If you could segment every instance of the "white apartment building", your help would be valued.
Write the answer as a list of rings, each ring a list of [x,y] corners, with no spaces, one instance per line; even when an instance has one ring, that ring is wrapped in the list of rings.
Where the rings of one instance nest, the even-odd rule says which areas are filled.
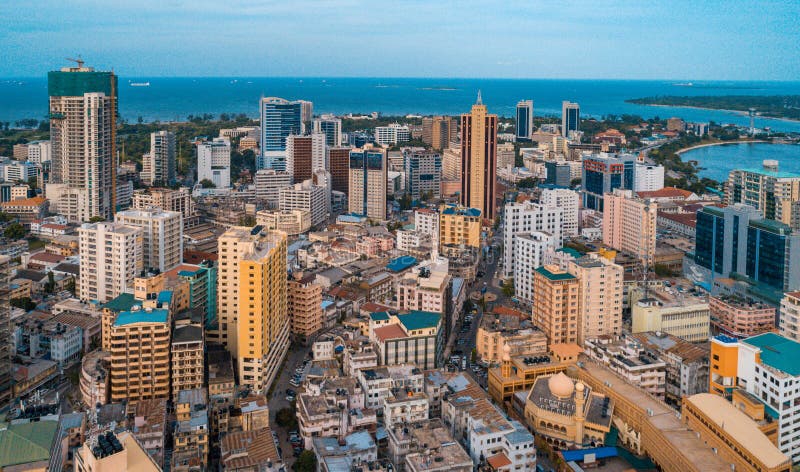
[[[142,182],[146,185],[153,185],[156,183],[163,185],[169,185],[176,181],[176,151],[175,134],[169,131],[162,130],[150,134],[150,153],[143,155],[143,170],[141,173]]]
[[[182,262],[183,250],[183,218],[181,213],[173,211],[166,211],[159,208],[152,207],[147,209],[133,209],[115,213],[115,222],[122,224],[143,228],[143,262],[145,270],[157,270],[162,273],[177,266]]]
[[[429,419],[429,400],[425,394],[416,393],[404,390],[398,390],[383,399],[383,421],[386,428],[390,428],[397,424],[408,424]]]
[[[438,211],[430,209],[419,209],[415,211],[414,216],[415,231],[421,235],[425,235],[430,238],[438,238],[440,225],[440,215]]]
[[[780,334],[785,337],[800,342],[800,292],[786,292],[780,304],[779,323]]]
[[[310,179],[279,190],[279,208],[281,211],[304,210],[309,212],[311,224],[313,226],[323,223],[328,216],[326,201],[326,188],[321,186],[315,185]]]
[[[118,223],[99,223],[91,224],[85,223],[78,229],[81,272],[79,287],[79,298],[85,301],[96,300],[102,303],[109,301],[122,293],[133,291],[134,278],[140,273],[143,267],[142,249],[144,236],[142,228]]]
[[[637,163],[634,169],[634,192],[647,191],[655,191],[664,188],[664,167],[659,165],[652,165]]]
[[[623,267],[595,253],[591,253],[568,262],[568,272],[575,276],[579,280],[580,292],[578,340],[579,345],[585,340],[607,335],[620,335],[622,330],[623,288]]]
[[[401,142],[406,142],[410,140],[411,134],[408,126],[397,124],[399,123],[394,123],[387,126],[379,126],[375,128],[375,142],[381,145],[388,146],[394,145]]]
[[[291,173],[282,171],[277,171],[273,169],[263,169],[257,171],[254,178],[256,198],[262,200],[266,201],[267,205],[270,209],[277,209],[279,205],[280,189],[291,186],[293,182],[293,177]]]
[[[392,389],[399,389],[423,396],[424,388],[424,376],[421,370],[411,363],[362,369],[357,371],[358,380],[365,397],[365,408],[382,409],[384,405],[384,399],[392,395]]]
[[[396,248],[401,251],[410,251],[413,249],[417,248],[422,244],[428,240],[428,238],[414,230],[397,230],[396,239]]]
[[[504,221],[505,225],[504,236],[504,246],[503,277],[513,277],[516,254],[515,235],[537,232],[544,232],[550,234],[557,242],[562,240],[561,234],[564,209],[553,207],[547,205],[526,201],[520,203],[516,202],[506,203],[504,210]]]
[[[541,194],[540,203],[555,208],[560,208],[563,210],[562,225],[562,240],[566,240],[578,236],[579,232],[579,214],[581,197],[578,192],[568,189],[544,189]]]
[[[51,161],[52,151],[52,147],[49,140],[42,140],[38,141],[34,141],[27,143],[27,161],[36,164],[40,164]]]
[[[415,310],[439,313],[444,317],[446,315],[447,305],[451,295],[450,287],[451,277],[448,272],[449,267],[447,258],[438,258],[434,261],[427,260],[405,273],[402,279],[397,282],[396,289],[397,306],[399,311],[408,311]]]
[[[198,182],[205,180],[209,180],[214,184],[215,188],[229,188],[231,184],[230,174],[231,154],[231,149],[230,142],[225,138],[216,138],[212,141],[205,141],[197,144],[197,162]]]
[[[523,233],[515,235],[514,240],[514,271],[513,271],[515,294],[517,298],[529,303],[533,302],[534,282],[534,270],[544,264],[544,255],[548,249],[553,250],[557,247],[558,242],[550,233],[539,231],[535,231],[530,233]]]
[[[30,162],[8,161],[0,163],[0,169],[2,172],[0,175],[5,182],[28,182],[29,178],[37,177],[40,169],[39,166]]]
[[[586,354],[591,358],[608,367],[630,383],[662,400],[665,400],[666,384],[666,363],[645,349],[636,339],[627,336],[619,337],[604,336],[600,338],[585,339],[583,343]]]

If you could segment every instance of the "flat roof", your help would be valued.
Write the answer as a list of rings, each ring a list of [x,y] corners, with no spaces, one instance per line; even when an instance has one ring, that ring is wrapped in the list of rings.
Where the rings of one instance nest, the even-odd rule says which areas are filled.
[[[542,266],[535,269],[537,272],[551,280],[555,281],[562,280],[567,280],[576,279],[573,275],[566,272],[560,273],[553,273],[543,266]]]
[[[766,333],[742,340],[741,342],[757,347],[761,350],[760,358],[762,363],[786,373],[792,376],[800,376],[800,365],[797,361],[800,357],[800,343],[789,339],[774,333]]]
[[[169,311],[165,309],[154,309],[150,311],[143,310],[131,311],[126,311],[120,312],[114,324],[116,326],[138,323],[166,323]]]
[[[759,428],[757,424],[744,413],[722,397],[708,393],[701,393],[687,397],[686,401],[692,403],[713,421],[719,429],[723,430],[732,438],[748,449],[748,453],[752,454],[768,468],[774,468],[787,463],[791,460],[777,448]]]
[[[411,311],[410,313],[402,315],[398,315],[398,320],[405,326],[408,331],[430,328],[434,328],[438,326],[442,316],[438,313],[423,311]]]
[[[105,304],[103,307],[115,312],[126,311],[130,310],[134,306],[141,306],[142,302],[135,299],[134,295],[129,293],[123,293],[118,296]]]

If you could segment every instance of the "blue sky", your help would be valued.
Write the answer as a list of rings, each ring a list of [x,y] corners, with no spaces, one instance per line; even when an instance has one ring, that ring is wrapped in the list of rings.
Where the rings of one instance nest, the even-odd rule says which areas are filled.
[[[103,69],[113,68],[126,76],[335,76],[686,79],[701,80],[800,80],[800,1],[688,1],[652,2],[503,0],[498,2],[448,1],[320,0],[316,1],[198,0],[1,0],[0,11],[0,77],[38,77],[65,64],[64,58],[81,54],[88,63]]]

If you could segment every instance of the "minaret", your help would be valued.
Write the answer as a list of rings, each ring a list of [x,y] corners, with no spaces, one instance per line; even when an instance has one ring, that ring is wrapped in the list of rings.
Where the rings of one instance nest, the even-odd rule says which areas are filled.
[[[585,385],[581,382],[577,382],[575,386],[575,422],[576,426],[575,435],[575,441],[577,447],[583,444],[585,414],[584,410],[585,406]]]
[[[501,373],[505,379],[511,377],[511,366],[510,351],[510,347],[507,343],[503,347],[503,353],[502,360]]]

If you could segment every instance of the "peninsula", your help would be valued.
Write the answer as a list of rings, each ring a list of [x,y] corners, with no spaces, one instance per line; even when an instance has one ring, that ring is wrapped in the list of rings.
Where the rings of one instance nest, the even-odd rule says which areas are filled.
[[[800,120],[800,95],[785,95],[765,96],[743,95],[728,95],[724,96],[656,96],[625,100],[629,103],[645,105],[687,107],[720,110],[727,110],[746,113],[752,108],[759,116],[793,120]]]

